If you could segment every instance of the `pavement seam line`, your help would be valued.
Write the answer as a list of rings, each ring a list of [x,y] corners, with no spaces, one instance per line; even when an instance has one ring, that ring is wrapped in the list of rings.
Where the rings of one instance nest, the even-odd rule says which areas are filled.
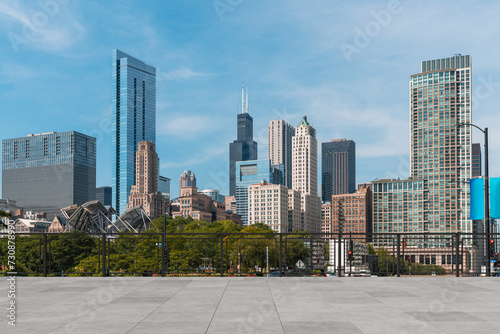
[[[140,286],[136,289],[133,290],[126,294],[116,298],[111,301],[105,305],[103,305],[82,315],[81,316],[70,321],[56,328],[49,332],[47,333],[51,333],[81,318],[82,318],[90,313],[95,312],[100,309],[107,305],[108,305],[117,300],[138,290],[143,287],[148,285],[152,283],[153,282],[148,283],[148,284]]]
[[[283,333],[285,333],[284,327],[280,316],[278,311],[277,308],[274,298],[272,294],[268,282],[269,284],[269,280],[267,278],[266,280],[266,284],[268,288],[269,293],[276,311]]]
[[[140,324],[145,320],[152,314],[156,311],[162,306],[175,296],[194,281],[190,280],[188,284],[185,285],[175,293],[171,296],[168,299],[153,310],[146,316],[140,321],[136,323],[133,327],[126,332],[127,333],[129,333]]]
[[[227,280],[226,286],[225,286],[221,296],[210,321],[205,332],[205,334],[207,333],[209,329],[217,311],[220,304],[225,294],[227,288],[229,284],[229,280]]]

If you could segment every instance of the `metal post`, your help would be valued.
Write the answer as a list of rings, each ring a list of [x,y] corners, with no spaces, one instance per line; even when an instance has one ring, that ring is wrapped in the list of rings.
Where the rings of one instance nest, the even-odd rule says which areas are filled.
[[[239,244],[238,246],[238,277],[242,276],[241,275],[241,249]]]
[[[106,277],[106,236],[103,232],[102,239],[102,277]]]
[[[282,257],[282,235],[280,232],[279,237],[279,276],[282,277],[283,277]]]
[[[342,263],[342,250],[341,246],[342,238],[341,230],[339,229],[338,237],[337,250],[337,257],[338,261],[337,268],[337,275],[338,277],[342,277],[342,271],[341,267]]]
[[[459,264],[459,247],[460,235],[458,231],[456,234],[455,252],[456,262],[455,270],[456,268],[456,277],[460,277]]]
[[[224,248],[223,245],[224,241],[223,238],[223,234],[221,234],[220,237],[220,248],[221,246],[220,253],[220,265],[221,277],[225,276],[224,275],[224,269],[223,271],[224,262],[223,255],[224,257],[223,248]]]
[[[269,277],[269,250],[268,248],[270,247],[266,247],[266,267],[267,277]]]
[[[43,277],[47,277],[47,234],[44,234],[43,237]]]
[[[489,204],[490,206],[489,189],[489,170],[488,147],[488,130],[487,126],[484,130],[485,139],[484,137],[485,145],[485,169],[484,186],[485,194],[484,198],[485,206],[485,221],[486,243],[487,247],[486,248],[486,276],[489,277],[490,275],[490,259],[491,261],[489,249],[490,231],[490,209]]]
[[[397,234],[397,277],[400,277],[401,266],[400,255],[401,247],[401,243],[400,245],[401,238],[400,234]]]
[[[161,277],[165,277],[165,249],[166,235],[164,232],[161,236]]]

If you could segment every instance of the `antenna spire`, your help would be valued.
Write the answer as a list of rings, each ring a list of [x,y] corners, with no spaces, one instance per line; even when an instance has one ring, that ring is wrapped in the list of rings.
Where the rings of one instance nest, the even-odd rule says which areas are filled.
[[[248,94],[248,87],[247,85],[246,92],[246,113],[249,113],[249,109]]]
[[[241,108],[241,112],[243,115],[244,111],[244,105],[245,107],[244,100],[244,81],[242,84],[242,93]]]

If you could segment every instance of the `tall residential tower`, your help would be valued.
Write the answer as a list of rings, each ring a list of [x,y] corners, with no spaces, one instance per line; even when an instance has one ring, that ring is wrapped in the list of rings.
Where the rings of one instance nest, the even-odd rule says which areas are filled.
[[[121,214],[126,210],[131,188],[135,183],[135,155],[138,143],[145,140],[155,143],[156,109],[156,69],[133,57],[119,50],[113,50],[113,124],[114,128],[113,135],[113,169],[112,173],[113,183],[113,207]]]
[[[456,55],[449,58],[425,61],[421,65],[421,72],[411,76],[410,87],[410,107],[411,175],[413,179],[422,179],[427,180],[428,193],[428,220],[425,224],[424,232],[472,232],[472,223],[469,219],[469,180],[471,176],[471,127],[457,127],[456,123],[471,123],[471,56]]]

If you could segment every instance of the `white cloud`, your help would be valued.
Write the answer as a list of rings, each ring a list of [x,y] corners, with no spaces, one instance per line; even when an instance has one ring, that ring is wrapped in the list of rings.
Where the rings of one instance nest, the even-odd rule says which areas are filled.
[[[179,79],[184,80],[199,77],[203,77],[212,76],[213,74],[208,73],[196,72],[189,68],[185,67],[179,69],[173,70],[163,74],[160,74],[159,79],[160,80],[177,80]]]
[[[208,134],[216,131],[219,127],[218,121],[209,115],[185,115],[187,114],[175,115],[171,114],[168,116],[162,116],[157,125],[157,135],[163,136],[176,137],[184,141],[192,140],[203,137],[208,137]]]
[[[73,11],[77,3],[70,1],[67,3],[63,1],[43,2],[31,2],[28,4],[23,4],[18,0],[12,0],[8,2],[0,4],[0,15],[6,16],[7,20],[0,21],[0,30],[3,30],[9,41],[13,50],[19,52],[28,48],[39,50],[49,53],[55,53],[66,50],[85,38],[87,31],[74,15]]]

